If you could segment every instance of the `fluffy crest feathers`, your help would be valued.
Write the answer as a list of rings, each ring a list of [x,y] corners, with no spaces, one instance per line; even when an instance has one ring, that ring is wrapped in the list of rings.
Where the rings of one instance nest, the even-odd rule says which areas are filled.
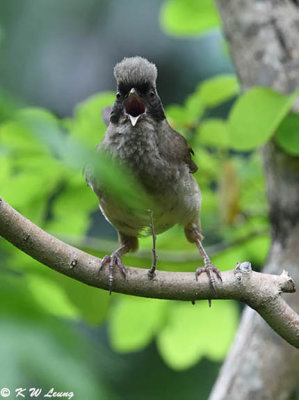
[[[156,85],[157,73],[157,69],[155,64],[151,63],[146,59],[137,55],[136,57],[125,58],[114,67],[114,75],[118,83],[129,84],[150,82],[155,88]]]

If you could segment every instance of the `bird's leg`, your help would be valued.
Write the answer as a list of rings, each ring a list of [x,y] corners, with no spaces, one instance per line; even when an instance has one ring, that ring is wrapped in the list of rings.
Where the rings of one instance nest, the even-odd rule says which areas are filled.
[[[204,263],[204,267],[199,267],[196,269],[195,276],[198,281],[198,277],[201,273],[205,272],[208,276],[211,285],[216,295],[217,294],[216,283],[216,282],[214,274],[217,276],[220,281],[222,281],[221,273],[217,267],[213,265],[202,244],[200,237],[198,237],[200,236],[196,237],[195,241],[203,259]]]
[[[114,275],[115,268],[119,268],[124,278],[126,278],[126,270],[124,265],[122,261],[122,255],[123,255],[131,251],[136,251],[138,247],[138,241],[136,237],[127,236],[120,232],[119,233],[119,239],[121,246],[115,251],[111,255],[107,255],[102,259],[100,264],[99,271],[101,270],[104,265],[109,264],[109,276],[108,280],[109,284],[109,294],[111,294],[113,285]]]
[[[158,258],[156,252],[156,236],[154,228],[153,217],[153,213],[151,210],[150,215],[150,217],[151,221],[150,226],[152,234],[153,242],[153,246],[152,250],[153,256],[153,261],[152,266],[148,272],[148,275],[150,279],[152,279],[154,278],[157,265],[157,260]]]
[[[203,236],[201,233],[200,225],[199,221],[185,225],[185,234],[187,239],[192,243],[196,243],[204,262],[204,267],[199,267],[196,269],[195,276],[196,280],[198,280],[198,276],[202,273],[205,272],[208,276],[211,285],[216,295],[217,294],[216,283],[214,273],[221,282],[222,278],[219,269],[213,265],[202,244]],[[210,305],[210,300],[209,303]]]
[[[124,266],[122,260],[121,256],[129,251],[126,245],[123,245],[115,251],[110,255],[106,255],[101,261],[100,265],[99,270],[100,271],[104,265],[109,264],[109,275],[108,279],[109,285],[109,294],[111,295],[112,291],[112,287],[114,278],[114,271],[117,266],[125,279],[126,277],[126,271]]]

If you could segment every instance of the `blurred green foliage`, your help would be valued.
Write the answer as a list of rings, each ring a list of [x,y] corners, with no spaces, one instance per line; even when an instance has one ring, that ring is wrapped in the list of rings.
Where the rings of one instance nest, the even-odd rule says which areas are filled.
[[[220,20],[213,1],[207,0],[167,0],[163,5],[161,12],[161,22],[162,26],[166,32],[176,36],[185,36],[197,34],[204,34],[208,30],[216,28],[220,25]]]
[[[294,113],[289,113],[279,126],[276,133],[276,139],[278,144],[288,153],[295,156],[299,156],[299,115]]]
[[[73,117],[62,121],[46,110],[29,108],[17,111],[14,117],[2,122],[0,131],[1,149],[1,195],[22,213],[43,228],[61,237],[67,234],[73,237],[84,237],[91,225],[91,215],[97,208],[97,199],[85,183],[81,168],[94,157],[93,149],[103,136],[105,128],[100,117],[99,108],[111,103],[113,96],[109,93],[102,93],[77,106]],[[17,282],[21,273],[26,288],[38,308],[46,315],[94,324],[105,323],[109,308],[109,334],[112,347],[118,351],[124,352],[141,350],[156,338],[159,351],[167,364],[176,369],[188,368],[204,356],[213,359],[222,360],[231,342],[238,321],[236,303],[222,302],[210,309],[204,304],[194,306],[183,304],[113,295],[111,300],[105,292],[91,288],[42,268],[39,264],[2,241],[1,245],[5,259],[5,267],[16,274]],[[197,177],[203,193],[202,223],[209,245],[216,245],[214,261],[223,269],[232,268],[238,260],[250,259],[260,266],[264,261],[269,243],[266,234],[268,221],[265,216],[266,204],[263,191],[263,178],[257,155],[231,154],[227,122],[224,120],[204,117],[208,110],[236,95],[239,90],[235,77],[225,75],[206,81],[196,89],[183,106],[174,105],[167,108],[166,112],[172,125],[179,128],[192,143],[200,171]],[[158,251],[172,251],[175,261],[167,262],[165,255],[159,268],[193,271],[197,264],[194,260],[185,261],[184,255],[195,251],[194,246],[186,241],[181,228],[177,227],[158,237]],[[110,160],[95,158],[103,177],[112,188],[112,193],[125,193],[126,202],[134,209],[141,200],[132,188],[128,176],[110,165]],[[131,255],[126,258],[127,264],[144,267],[151,265],[150,255],[139,259]],[[141,240],[141,249],[151,249],[151,237]],[[214,337],[218,346],[209,347],[204,338]],[[190,344],[190,351],[184,351],[185,346],[174,345],[177,341]],[[99,256],[105,255],[104,251],[92,251]],[[213,88],[214,95],[210,95],[209,87]]]
[[[296,97],[296,93],[289,95],[285,95],[278,93],[271,89],[263,87],[258,87],[250,90],[242,96],[234,105],[229,118],[229,130],[231,147],[237,150],[251,150],[266,143],[271,137],[289,111]]]
[[[234,301],[214,301],[211,310],[204,301],[194,304],[136,298],[115,294],[110,297],[106,292],[86,286],[45,268],[1,239],[0,244],[0,319],[1,358],[7,361],[0,366],[0,378],[8,385],[42,384],[52,386],[55,381],[63,391],[72,389],[79,398],[108,398],[106,385],[91,373],[88,366],[98,345],[92,342],[83,346],[82,333],[78,327],[107,325],[110,344],[117,352],[126,353],[140,351],[155,341],[160,355],[167,365],[176,370],[191,368],[203,358],[218,361],[223,359],[233,339],[238,322],[239,307]],[[199,171],[195,176],[201,188],[203,196],[201,219],[208,250],[215,264],[223,270],[233,268],[237,261],[251,260],[254,269],[259,269],[264,263],[270,243],[264,180],[257,147],[273,137],[284,150],[299,155],[298,116],[288,113],[295,96],[284,96],[265,88],[255,88],[242,95],[235,75],[221,75],[199,84],[182,105],[174,104],[165,108],[170,124],[185,136],[193,147]],[[99,240],[95,249],[93,238],[88,235],[92,222],[92,216],[98,209],[97,198],[85,184],[82,169],[86,163],[98,163],[98,169],[115,195],[121,193],[125,202],[133,208],[141,202],[140,194],[126,173],[113,166],[104,157],[94,160],[94,148],[104,135],[105,127],[100,115],[101,109],[113,103],[115,94],[108,92],[95,95],[76,106],[72,118],[60,119],[47,110],[36,108],[21,108],[6,96],[0,97],[0,178],[1,196],[20,212],[44,229],[100,257],[107,253],[107,243]],[[219,18],[211,1],[168,0],[161,10],[161,21],[165,30],[176,35],[200,34],[219,25]],[[192,271],[202,262],[193,245],[187,242],[180,226],[158,236],[159,269]],[[152,239],[148,237],[140,241],[141,253],[124,257],[125,264],[140,267],[150,267]],[[236,98],[228,118],[214,117],[214,109]],[[27,346],[14,346],[25,341]],[[110,248],[116,248],[117,244],[113,242]]]

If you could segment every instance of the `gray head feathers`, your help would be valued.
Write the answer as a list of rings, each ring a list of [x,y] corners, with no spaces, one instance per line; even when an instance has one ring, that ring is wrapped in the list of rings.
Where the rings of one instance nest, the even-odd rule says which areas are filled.
[[[114,75],[116,79],[118,84],[121,83],[127,84],[149,82],[155,87],[156,85],[157,73],[157,69],[155,64],[151,63],[146,59],[137,55],[136,57],[125,58],[114,67]]]

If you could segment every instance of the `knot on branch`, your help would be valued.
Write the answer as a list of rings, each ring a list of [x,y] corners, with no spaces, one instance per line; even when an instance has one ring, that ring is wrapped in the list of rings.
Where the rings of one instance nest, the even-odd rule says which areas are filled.
[[[296,291],[295,282],[286,270],[282,270],[284,271],[278,276],[279,282],[279,287],[281,292],[288,293],[292,293]]]
[[[70,269],[72,269],[76,267],[78,262],[79,261],[75,258],[71,261],[70,265]]]
[[[241,262],[243,263],[238,262],[234,270],[234,274],[237,280],[245,284],[248,280],[249,279],[252,272],[252,270],[251,263],[246,261],[247,262]]]

